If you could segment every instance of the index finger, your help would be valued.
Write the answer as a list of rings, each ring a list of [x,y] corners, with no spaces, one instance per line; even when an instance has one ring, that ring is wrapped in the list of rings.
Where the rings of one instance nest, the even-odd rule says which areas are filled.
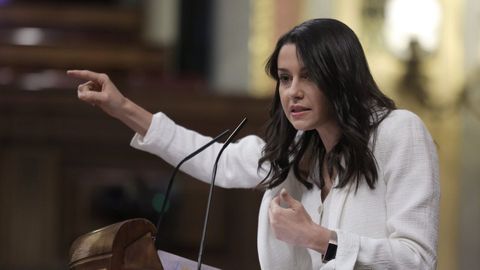
[[[94,72],[87,70],[68,70],[67,73],[67,75],[77,78],[95,82],[99,84],[103,84],[105,81],[104,75],[103,77],[102,74]]]

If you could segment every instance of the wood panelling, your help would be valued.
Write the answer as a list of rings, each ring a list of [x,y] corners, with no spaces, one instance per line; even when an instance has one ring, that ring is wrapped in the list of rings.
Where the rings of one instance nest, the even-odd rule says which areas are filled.
[[[75,90],[70,89],[34,92],[3,89],[0,93],[0,152],[2,156],[1,191],[10,196],[2,196],[2,235],[15,235],[19,229],[37,224],[42,231],[40,235],[25,240],[26,244],[30,243],[31,259],[21,262],[15,256],[5,255],[0,262],[0,267],[11,270],[15,267],[61,269],[66,265],[69,245],[79,235],[125,218],[144,217],[155,220],[156,214],[147,203],[158,192],[163,191],[172,168],[155,156],[132,149],[129,145],[133,132],[119,122],[107,116],[96,108],[77,100]],[[226,129],[235,127],[244,115],[250,119],[241,135],[260,133],[268,113],[269,100],[215,95],[208,92],[192,91],[185,89],[181,91],[144,91],[124,90],[132,99],[153,112],[161,110],[186,127],[208,135],[214,135]],[[227,269],[257,269],[256,234],[257,217],[261,192],[250,190],[225,190],[216,188],[205,253],[205,263]],[[162,231],[166,250],[192,259],[196,259],[209,186],[180,173],[172,197],[172,209]],[[27,199],[25,181],[34,181],[35,185],[47,191]],[[36,164],[43,169],[32,179],[11,177],[27,170]],[[31,153],[38,158],[36,163],[31,163],[13,158],[22,153]],[[52,260],[38,260],[35,254],[48,254]],[[49,239],[53,242],[48,245],[39,245],[41,239]],[[9,244],[5,248],[13,251],[17,245]],[[16,221],[14,228],[3,219]],[[21,203],[28,199],[30,203],[28,209]],[[12,166],[12,158],[18,161]]]

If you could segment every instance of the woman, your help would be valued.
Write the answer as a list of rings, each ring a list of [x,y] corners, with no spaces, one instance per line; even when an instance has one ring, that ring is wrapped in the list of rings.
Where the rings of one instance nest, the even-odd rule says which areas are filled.
[[[259,213],[258,238],[258,252],[262,269],[435,269],[438,228],[439,189],[438,176],[438,163],[434,143],[420,119],[408,111],[396,110],[393,102],[381,93],[372,77],[362,48],[354,32],[341,22],[331,19],[315,19],[300,24],[280,38],[267,64],[266,70],[277,82],[269,123],[264,140],[254,136],[247,136],[225,150],[218,168],[217,185],[230,188],[264,187],[265,191]],[[78,87],[78,98],[96,105],[137,132],[131,142],[132,146],[156,154],[173,165],[210,139],[179,126],[162,113],[153,115],[122,96],[106,75],[85,71],[68,71],[70,75],[89,81]],[[222,144],[216,144],[185,165],[182,170],[203,181],[209,182],[214,158]]]

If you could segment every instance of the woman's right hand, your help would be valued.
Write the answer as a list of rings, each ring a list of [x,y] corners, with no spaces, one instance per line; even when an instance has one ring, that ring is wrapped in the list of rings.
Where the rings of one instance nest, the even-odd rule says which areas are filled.
[[[143,136],[146,134],[152,121],[153,115],[149,112],[123,96],[107,75],[86,70],[70,70],[66,72],[70,76],[88,81],[88,82],[78,85],[78,98],[95,106],[99,107],[108,114],[120,120],[121,121],[133,130]]]
[[[86,70],[68,70],[67,73],[70,76],[81,79],[86,80],[87,82],[79,85],[77,90],[78,98],[94,106],[97,106],[110,115],[116,118],[121,118],[123,106],[127,100],[120,92],[107,75]]]

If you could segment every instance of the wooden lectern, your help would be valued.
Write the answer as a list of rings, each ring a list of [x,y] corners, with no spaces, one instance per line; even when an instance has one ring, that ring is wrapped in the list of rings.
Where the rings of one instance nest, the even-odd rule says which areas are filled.
[[[170,263],[174,263],[172,269],[178,269],[179,265],[183,269],[203,269],[210,269],[215,270],[219,269],[209,266],[202,267],[201,258],[206,228],[215,179],[217,164],[221,154],[226,147],[245,123],[247,119],[245,117],[241,122],[226,140],[217,156],[214,166],[203,232],[198,263],[166,252],[156,250],[153,237],[156,236],[156,228],[152,223],[145,219],[133,219],[114,224],[86,234],[81,236],[75,240],[70,249],[70,257],[69,270],[165,270],[158,256],[163,254],[164,262],[167,268],[171,268]],[[175,168],[168,186],[161,212],[161,216],[163,215],[174,177],[182,164],[228,133],[230,131],[226,130],[206,144],[179,162]]]
[[[71,246],[69,269],[72,270],[162,270],[164,269],[156,251],[153,238],[156,234],[156,228],[151,222],[145,219],[131,219],[107,226],[81,236],[76,239]]]

